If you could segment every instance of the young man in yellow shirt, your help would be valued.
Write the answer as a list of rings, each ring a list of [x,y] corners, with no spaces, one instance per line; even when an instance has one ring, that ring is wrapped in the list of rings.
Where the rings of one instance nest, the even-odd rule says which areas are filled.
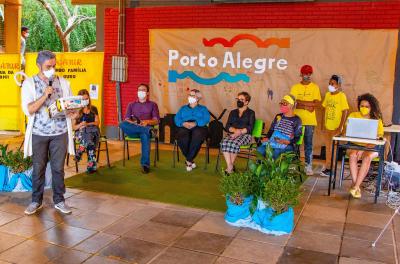
[[[332,145],[332,137],[338,134],[342,133],[343,127],[347,118],[347,114],[349,107],[346,95],[341,91],[342,77],[333,74],[329,82],[328,91],[325,96],[322,106],[324,107],[324,116],[323,127],[325,134],[326,157],[325,164],[320,173],[321,176],[329,176],[331,169]]]
[[[320,105],[321,98],[319,86],[311,81],[311,77],[313,73],[313,68],[309,65],[305,65],[301,67],[300,74],[302,78],[301,82],[292,86],[290,93],[291,94],[296,97],[297,106],[296,107],[295,114],[301,118],[303,126],[305,127],[304,138],[305,159],[306,167],[306,175],[313,175],[312,165],[313,149],[313,139],[314,129],[317,124],[315,109]]]

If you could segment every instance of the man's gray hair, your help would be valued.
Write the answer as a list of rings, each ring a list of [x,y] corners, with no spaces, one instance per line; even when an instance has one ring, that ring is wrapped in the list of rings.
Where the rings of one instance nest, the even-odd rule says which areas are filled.
[[[42,65],[45,61],[56,58],[56,56],[53,52],[46,50],[44,50],[39,52],[37,57],[36,62],[38,65]]]
[[[191,89],[190,92],[194,92],[196,97],[197,97],[198,100],[202,99],[202,95],[200,91],[201,90],[195,89]]]

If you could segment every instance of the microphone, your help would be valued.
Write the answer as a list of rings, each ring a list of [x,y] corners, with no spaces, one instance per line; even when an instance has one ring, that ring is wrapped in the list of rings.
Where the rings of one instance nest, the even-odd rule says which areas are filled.
[[[53,77],[52,75],[49,79],[49,86],[52,87],[53,81]],[[49,99],[51,96],[51,94],[49,94],[48,97]]]

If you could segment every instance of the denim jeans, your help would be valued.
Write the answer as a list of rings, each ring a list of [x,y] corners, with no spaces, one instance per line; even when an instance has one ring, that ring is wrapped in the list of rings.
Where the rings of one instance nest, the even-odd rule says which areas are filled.
[[[277,159],[281,154],[287,152],[294,151],[294,147],[291,145],[287,145],[286,148],[282,149],[277,148],[273,148],[273,159]],[[265,157],[266,153],[266,146],[264,145],[262,145],[257,148],[257,151]]]
[[[126,121],[122,122],[119,126],[121,128],[125,135],[135,138],[136,137],[140,138],[141,144],[141,166],[151,167],[150,166],[150,146],[151,132],[150,134],[151,127],[149,126],[142,126],[130,123]]]
[[[312,165],[313,151],[313,142],[314,126],[306,125],[305,124],[304,141],[305,160],[306,165]]]

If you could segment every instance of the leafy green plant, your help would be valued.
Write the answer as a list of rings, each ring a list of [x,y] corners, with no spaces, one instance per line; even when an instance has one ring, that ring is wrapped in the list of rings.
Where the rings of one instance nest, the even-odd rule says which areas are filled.
[[[262,193],[262,200],[268,204],[274,211],[274,214],[277,215],[282,213],[286,211],[289,207],[293,207],[297,205],[299,201],[300,193],[299,187],[296,183],[293,178],[287,177],[276,176],[266,182],[264,189]]]
[[[95,46],[96,40],[96,23],[95,19],[85,19],[91,17],[96,17],[96,5],[72,5],[70,0],[64,1],[63,5],[59,0],[45,0],[46,4],[52,8],[61,28],[65,31],[74,17],[81,21],[71,32],[66,40],[69,44],[69,51],[79,51],[91,46]],[[30,30],[30,34],[27,40],[27,52],[34,52],[42,50],[63,51],[63,45],[62,41],[57,33],[54,23],[49,13],[38,0],[23,0],[22,11],[22,25],[27,26]],[[70,13],[71,17],[66,14]]]
[[[224,174],[221,179],[220,184],[220,189],[223,194],[228,197],[233,204],[238,205],[242,205],[245,198],[252,194],[253,189],[254,191],[253,182],[253,175],[248,171],[243,172],[235,172],[228,175]]]
[[[295,206],[298,202],[299,197],[301,193],[299,188],[301,183],[299,179],[305,177],[304,169],[303,165],[295,153],[291,152],[284,153],[274,160],[272,157],[272,148],[267,145],[266,152],[266,156],[259,155],[256,162],[251,161],[249,165],[249,170],[252,175],[253,187],[252,193],[258,198],[253,200],[251,211],[254,211],[257,205],[257,200],[260,199],[274,209],[276,214],[284,212],[288,207]]]
[[[8,145],[4,145],[0,144],[0,165],[4,165],[4,164],[6,157],[7,153]]]
[[[32,165],[32,161],[30,157],[26,158],[24,158],[23,152],[19,150],[15,151],[9,151],[5,153],[4,157],[2,153],[2,159],[1,161],[3,165],[9,167],[10,171],[14,173],[20,173],[25,171],[29,169]]]

